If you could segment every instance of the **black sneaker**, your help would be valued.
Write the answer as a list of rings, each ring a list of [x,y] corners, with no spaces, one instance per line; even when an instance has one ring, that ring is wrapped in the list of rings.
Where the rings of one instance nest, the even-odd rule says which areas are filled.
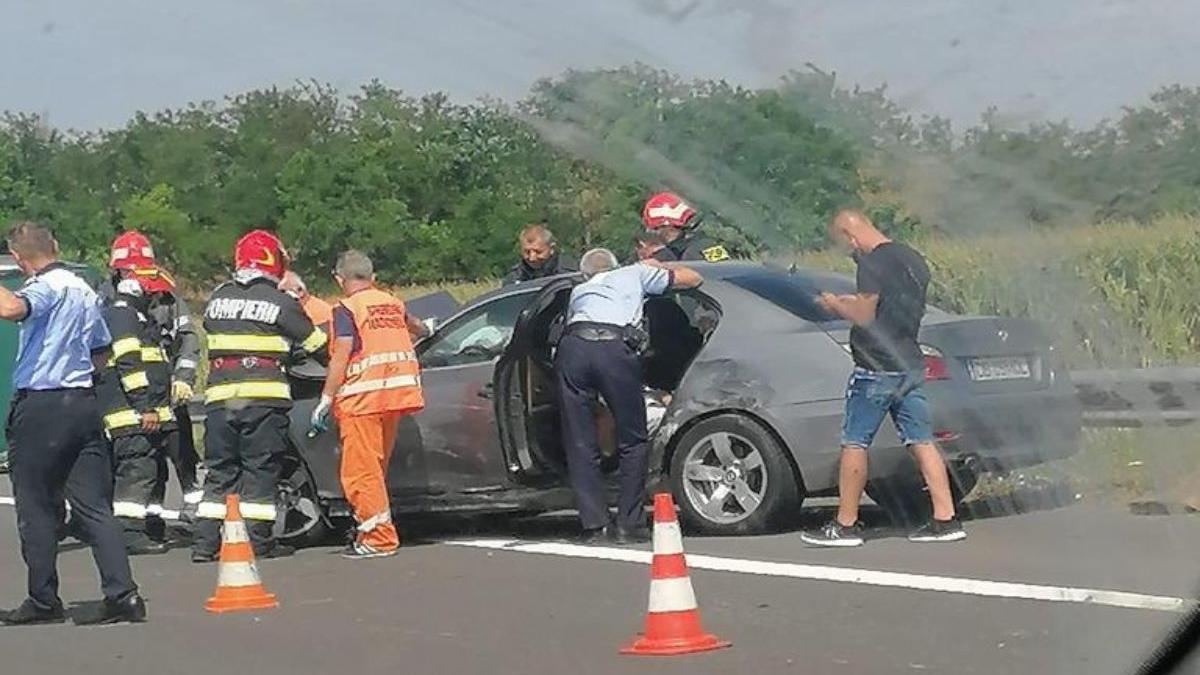
[[[341,554],[341,557],[353,560],[360,560],[390,557],[397,554],[398,549],[382,550],[361,542],[356,541],[347,546]]]
[[[63,606],[59,603],[47,609],[36,605],[32,600],[26,599],[21,606],[14,610],[0,615],[0,623],[11,626],[62,623],[66,620]]]
[[[211,552],[194,550],[191,555],[191,562],[199,564],[211,563],[217,561],[218,556],[218,552]]]
[[[803,542],[811,546],[828,547],[855,547],[862,546],[864,542],[861,523],[856,523],[851,526],[843,526],[835,519],[833,519],[819,530],[812,532],[804,532],[799,536]]]
[[[261,553],[257,551],[255,553],[256,558],[263,559],[274,559],[290,557],[294,555],[296,551],[295,547],[288,545],[277,543]]]
[[[586,545],[597,545],[605,543],[607,537],[606,532],[607,528],[602,527],[591,529],[584,529],[578,536],[575,543]]]
[[[608,539],[614,543],[620,545],[637,545],[644,544],[651,541],[651,534],[648,528],[642,526],[629,529],[622,528],[614,524],[605,528],[605,532]]]
[[[920,543],[932,543],[960,541],[966,538],[966,533],[957,517],[945,521],[941,521],[933,519],[908,536],[909,541]]]

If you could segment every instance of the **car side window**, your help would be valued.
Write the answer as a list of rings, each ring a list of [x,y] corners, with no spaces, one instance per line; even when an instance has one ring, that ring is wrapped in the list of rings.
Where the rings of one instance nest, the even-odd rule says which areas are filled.
[[[501,297],[490,301],[471,310],[448,323],[429,339],[420,351],[419,361],[422,368],[430,368],[465,365],[490,361],[503,353],[510,340],[519,314],[532,300],[537,293],[525,292]]]

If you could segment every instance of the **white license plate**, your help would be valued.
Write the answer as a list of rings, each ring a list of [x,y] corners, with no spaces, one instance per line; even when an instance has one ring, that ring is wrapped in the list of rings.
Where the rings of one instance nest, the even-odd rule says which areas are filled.
[[[968,360],[967,365],[971,379],[977,381],[987,381],[1021,379],[1029,379],[1031,375],[1031,369],[1028,359],[1024,357],[996,357],[994,358],[982,358]]]

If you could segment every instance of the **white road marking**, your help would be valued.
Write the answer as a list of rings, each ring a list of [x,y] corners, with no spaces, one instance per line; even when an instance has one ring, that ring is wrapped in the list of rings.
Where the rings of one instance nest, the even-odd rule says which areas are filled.
[[[177,521],[179,518],[179,511],[167,509],[163,509],[160,513],[160,515],[164,520],[173,521]],[[15,498],[8,496],[0,496],[0,505],[15,506]]]
[[[1121,591],[1042,585],[818,565],[787,563],[687,554],[688,568],[764,576],[861,584],[872,586],[955,593],[975,596],[1084,604],[1172,612],[1182,612],[1194,606],[1197,601],[1174,597],[1150,595]],[[446,541],[447,545],[538,554],[647,564],[651,562],[652,552],[642,550],[578,545],[562,543],[536,543],[499,539]]]

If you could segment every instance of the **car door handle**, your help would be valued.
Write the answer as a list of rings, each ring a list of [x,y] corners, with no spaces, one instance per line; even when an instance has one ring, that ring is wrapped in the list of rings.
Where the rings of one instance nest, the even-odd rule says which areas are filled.
[[[486,383],[476,394],[481,398],[491,400],[494,395],[494,387],[493,383]]]

